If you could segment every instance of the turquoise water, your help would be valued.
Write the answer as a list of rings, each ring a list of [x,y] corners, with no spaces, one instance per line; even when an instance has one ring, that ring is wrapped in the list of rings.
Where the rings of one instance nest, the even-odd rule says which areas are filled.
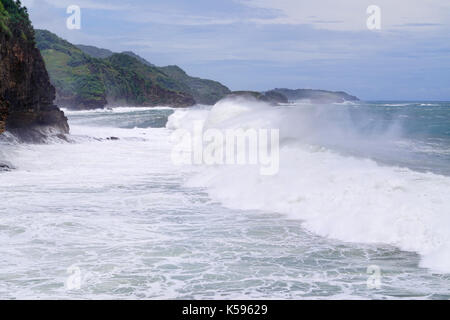
[[[310,137],[312,143],[317,143],[341,152],[347,152],[359,156],[372,158],[383,163],[408,167],[415,170],[432,172],[450,175],[450,102],[427,102],[375,101],[348,105],[316,106],[309,108],[310,118],[321,127],[317,131],[325,134]]]

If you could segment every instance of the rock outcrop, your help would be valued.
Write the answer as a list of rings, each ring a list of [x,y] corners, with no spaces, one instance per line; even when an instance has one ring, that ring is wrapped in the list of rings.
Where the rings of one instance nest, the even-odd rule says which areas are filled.
[[[0,162],[0,172],[4,172],[13,170],[14,168],[8,163],[4,163]]]
[[[34,33],[25,8],[21,7],[14,0],[0,0],[0,133],[6,129],[23,140],[31,142],[39,142],[44,138],[46,133],[59,134],[68,133],[69,129],[67,119],[59,108],[53,104],[55,97],[55,88],[51,85],[47,71],[39,50],[35,47]]]
[[[281,94],[274,92],[269,92],[265,93],[252,91],[234,91],[227,95],[226,98],[243,98],[252,100],[256,100],[276,105],[279,104],[288,103],[288,99],[284,96]]]
[[[4,132],[6,129],[6,122],[8,114],[8,105],[6,101],[2,101],[0,96],[0,134]]]
[[[323,90],[303,89],[296,89],[296,90],[281,88],[283,89],[276,89],[266,92],[266,94],[271,93],[276,93],[280,94],[284,96],[291,102],[306,100],[311,103],[323,104],[330,103],[343,103],[348,101],[352,102],[359,101],[357,97],[350,95],[345,92],[336,92]]]
[[[234,91],[227,95],[226,98],[245,98],[245,99],[261,101],[274,105],[287,104],[292,102],[294,103],[300,101],[306,101],[313,104],[344,103],[348,101],[353,102],[360,100],[356,97],[343,92],[335,92],[323,90],[301,89],[291,90],[293,89],[274,89],[266,92],[246,91]]]

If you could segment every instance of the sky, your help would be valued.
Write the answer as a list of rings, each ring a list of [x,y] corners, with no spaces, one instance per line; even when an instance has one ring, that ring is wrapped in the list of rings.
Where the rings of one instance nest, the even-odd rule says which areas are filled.
[[[217,0],[21,0],[27,7],[34,27],[49,30],[75,44],[92,45],[118,52],[131,50],[157,65],[179,65],[191,75],[220,81],[233,90],[269,90],[273,88],[306,88],[345,91],[366,100],[450,100],[450,0]],[[81,28],[77,30],[67,29],[66,22],[68,17],[67,8],[71,5],[78,5],[81,11]],[[373,11],[366,11],[372,4],[379,8],[379,29],[369,29],[366,22],[373,17]]]

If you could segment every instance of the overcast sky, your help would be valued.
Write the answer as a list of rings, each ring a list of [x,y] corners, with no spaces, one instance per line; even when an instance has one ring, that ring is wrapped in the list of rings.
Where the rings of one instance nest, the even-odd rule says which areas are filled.
[[[29,10],[31,19],[35,27],[49,30],[74,43],[92,45],[117,51],[131,50],[157,65],[177,64],[192,75],[218,80],[234,90],[266,90],[276,87],[303,88],[316,88],[346,91],[366,100],[450,100],[450,0],[209,0],[22,0]],[[81,9],[81,30],[66,29],[67,10],[68,5],[78,5]],[[370,4],[381,8],[381,30],[368,30],[366,22],[369,16],[366,11]]]

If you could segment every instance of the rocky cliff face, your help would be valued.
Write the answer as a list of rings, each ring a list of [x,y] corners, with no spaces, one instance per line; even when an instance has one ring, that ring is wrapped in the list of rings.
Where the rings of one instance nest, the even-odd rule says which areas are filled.
[[[223,98],[231,92],[227,87],[216,81],[194,77],[189,76],[184,70],[177,66],[167,66],[165,67],[160,67],[159,69],[171,78],[178,82],[182,88],[183,91],[192,95],[195,100],[197,104],[213,105]]]
[[[50,83],[49,77],[39,50],[35,47],[34,32],[25,9],[18,6],[17,2],[10,0],[0,0],[0,134],[6,129],[23,140],[37,142],[45,137],[45,132],[51,132],[55,134],[61,134],[68,133],[69,129],[67,119],[59,108],[52,103],[55,98],[55,89]]]
[[[6,101],[2,101],[0,96],[0,134],[4,132],[6,129],[6,121],[8,113],[8,103],[7,105]]]
[[[36,39],[37,45],[43,57],[52,82],[55,86],[57,91],[57,104],[70,109],[91,109],[102,108],[107,105],[138,106],[154,106],[169,105],[175,107],[186,107],[194,105],[195,101],[191,94],[185,90],[179,83],[151,64],[134,54],[125,52],[120,54],[97,48],[80,46],[80,47],[90,53],[86,53],[78,47],[46,30],[36,30]]]

